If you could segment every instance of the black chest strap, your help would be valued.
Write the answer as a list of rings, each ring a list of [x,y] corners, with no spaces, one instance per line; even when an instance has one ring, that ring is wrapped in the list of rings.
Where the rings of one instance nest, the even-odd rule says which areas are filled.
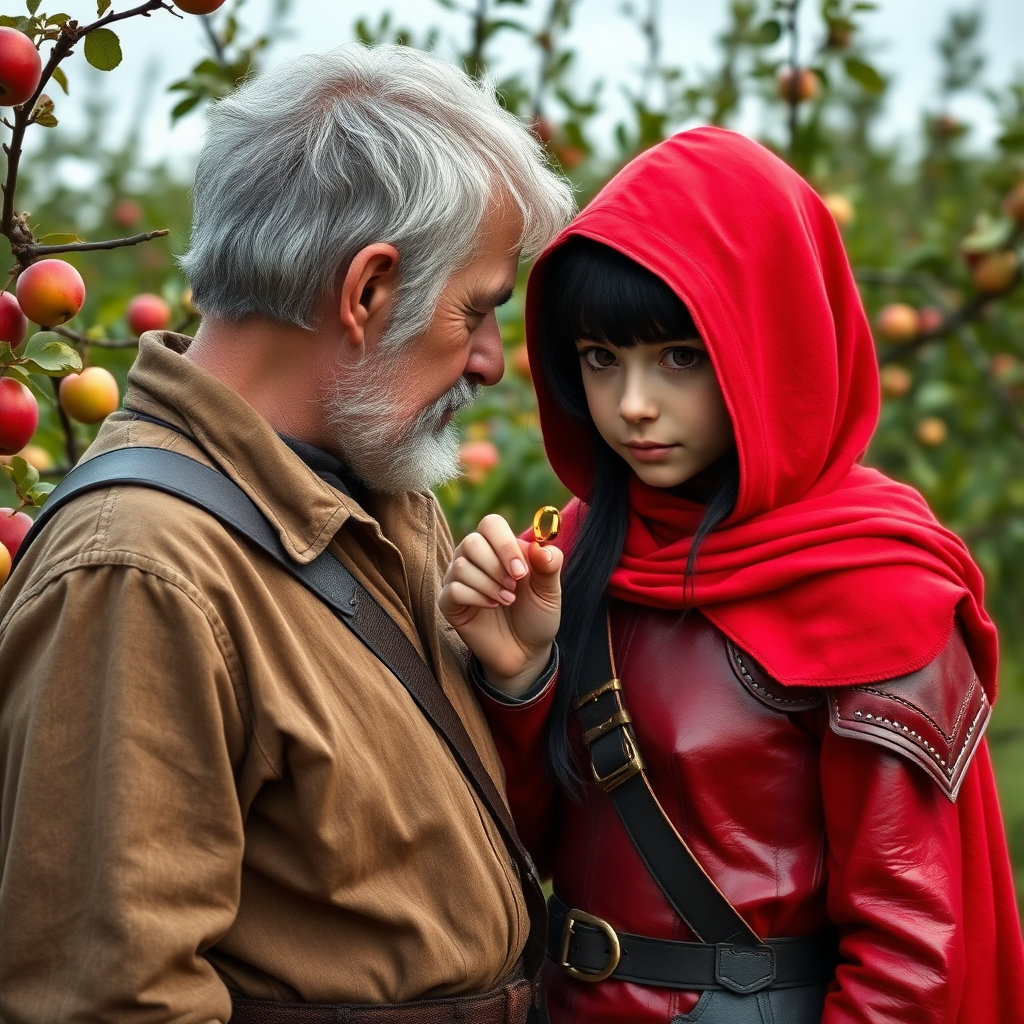
[[[709,877],[666,814],[649,783],[629,715],[623,703],[621,686],[614,668],[607,605],[604,601],[595,617],[587,643],[583,678],[600,684],[573,705],[583,727],[583,744],[588,748],[594,782],[610,796],[630,838],[649,871],[676,912],[702,942],[760,946],[761,940]]]
[[[536,983],[546,952],[546,907],[535,865],[518,838],[508,809],[485,767],[462,721],[431,670],[396,623],[342,563],[327,549],[306,565],[293,561],[282,545],[276,531],[249,497],[230,478],[180,453],[158,448],[136,447],[108,451],[78,466],[55,488],[17,552],[21,557],[55,513],[76,497],[93,490],[115,486],[141,486],[155,489],[200,507],[223,524],[257,546],[331,608],[334,613],[399,680],[449,748],[455,760],[491,816],[518,871],[531,924],[523,959],[526,976]]]

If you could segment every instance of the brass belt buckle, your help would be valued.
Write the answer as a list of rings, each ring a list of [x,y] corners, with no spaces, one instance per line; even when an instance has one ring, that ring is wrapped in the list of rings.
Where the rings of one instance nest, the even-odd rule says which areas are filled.
[[[610,977],[619,965],[621,952],[617,933],[606,921],[577,909],[571,909],[566,916],[562,934],[560,966],[574,979],[590,983],[600,982]],[[568,961],[570,943],[573,935],[573,927],[576,922],[592,926],[603,932],[609,942],[609,956],[604,968],[598,972],[583,971],[571,965]]]

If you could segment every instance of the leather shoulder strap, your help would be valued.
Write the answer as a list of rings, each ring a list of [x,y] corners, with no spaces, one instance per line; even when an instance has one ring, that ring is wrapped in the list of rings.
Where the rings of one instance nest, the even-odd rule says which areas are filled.
[[[589,751],[594,782],[609,794],[629,836],[648,869],[672,907],[703,942],[758,946],[761,940],[709,877],[668,817],[650,786],[628,712],[623,704],[621,684],[615,674],[606,602],[602,603],[592,625],[583,662],[583,679],[600,685],[575,703],[584,729],[583,740]]]
[[[545,955],[547,910],[534,863],[520,842],[506,804],[482,762],[464,724],[431,671],[401,629],[351,573],[328,549],[308,564],[294,563],[283,547],[276,532],[250,498],[228,477],[182,454],[164,449],[138,447],[120,449],[101,454],[75,468],[53,491],[19,549],[19,557],[57,511],[80,494],[113,486],[146,486],[195,504],[259,547],[324,602],[387,668],[396,676],[448,746],[451,753],[489,811],[518,871],[532,925],[523,957],[527,977],[537,979]]]

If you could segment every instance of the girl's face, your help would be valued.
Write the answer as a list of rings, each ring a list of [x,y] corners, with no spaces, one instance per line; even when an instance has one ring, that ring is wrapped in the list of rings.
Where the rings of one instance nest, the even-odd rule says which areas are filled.
[[[608,343],[582,339],[576,342],[590,415],[603,439],[630,467],[646,485],[669,489],[690,479],[724,455],[734,444],[733,427],[712,365],[702,340],[696,338],[643,344],[621,349]]]

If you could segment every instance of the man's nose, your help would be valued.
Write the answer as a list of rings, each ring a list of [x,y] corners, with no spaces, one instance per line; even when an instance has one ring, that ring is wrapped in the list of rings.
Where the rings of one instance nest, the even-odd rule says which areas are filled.
[[[464,373],[465,377],[474,382],[489,386],[498,383],[503,375],[504,369],[504,356],[500,332],[495,314],[491,312],[473,333],[471,342],[472,348]]]

